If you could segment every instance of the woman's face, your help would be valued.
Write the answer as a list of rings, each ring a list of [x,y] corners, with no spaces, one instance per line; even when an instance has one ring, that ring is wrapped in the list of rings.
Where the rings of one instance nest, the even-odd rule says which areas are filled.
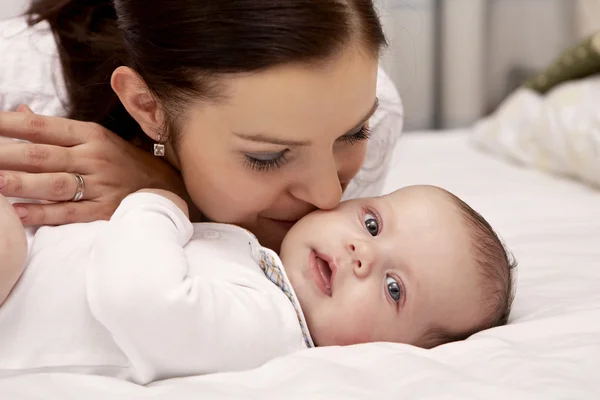
[[[283,238],[289,229],[296,221],[315,209],[330,209],[337,205],[347,184],[359,170],[365,157],[368,134],[367,122],[376,108],[377,61],[365,52],[352,49],[330,62],[320,66],[287,65],[262,72],[229,78],[224,81],[225,93],[224,100],[214,104],[199,102],[187,110],[177,146],[177,158],[190,196],[206,217],[212,221],[239,225],[253,232],[263,245],[278,251]]]

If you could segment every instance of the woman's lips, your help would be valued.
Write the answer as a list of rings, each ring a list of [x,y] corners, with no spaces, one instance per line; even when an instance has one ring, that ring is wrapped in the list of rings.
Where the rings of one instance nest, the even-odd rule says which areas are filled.
[[[327,257],[317,253],[314,250],[310,252],[309,259],[309,267],[311,276],[316,285],[324,295],[331,297],[332,295],[332,285],[334,269],[331,267],[331,263],[327,260]]]

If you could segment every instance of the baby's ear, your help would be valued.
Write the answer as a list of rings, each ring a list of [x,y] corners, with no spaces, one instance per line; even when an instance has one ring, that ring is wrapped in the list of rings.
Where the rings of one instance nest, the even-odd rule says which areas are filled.
[[[156,142],[160,141],[158,137],[164,126],[165,117],[159,102],[152,94],[143,79],[131,68],[122,66],[116,69],[113,73],[111,80],[111,85],[114,91],[129,114],[135,119],[146,134]]]

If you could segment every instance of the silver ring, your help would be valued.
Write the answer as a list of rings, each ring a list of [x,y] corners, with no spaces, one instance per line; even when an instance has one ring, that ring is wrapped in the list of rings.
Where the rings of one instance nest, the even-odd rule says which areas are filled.
[[[84,179],[80,174],[76,173],[72,173],[76,181],[77,185],[76,193],[75,194],[71,200],[72,202],[76,202],[80,201],[83,197],[85,189],[85,183]]]

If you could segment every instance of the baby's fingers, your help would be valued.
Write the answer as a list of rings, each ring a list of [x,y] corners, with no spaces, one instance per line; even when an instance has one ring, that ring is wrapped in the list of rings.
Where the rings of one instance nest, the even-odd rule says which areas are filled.
[[[34,114],[32,110],[27,105],[23,104],[22,104],[18,106],[16,111],[19,112],[29,114]]]

